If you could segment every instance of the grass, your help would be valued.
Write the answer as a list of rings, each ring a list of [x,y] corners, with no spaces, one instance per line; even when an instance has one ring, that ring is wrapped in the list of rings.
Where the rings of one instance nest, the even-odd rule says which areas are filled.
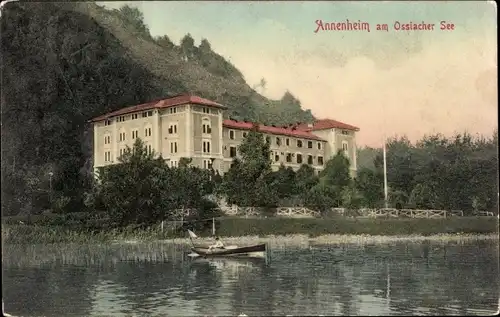
[[[498,233],[498,219],[494,217],[459,217],[444,219],[407,219],[391,218],[387,219],[347,218],[244,218],[230,217],[219,220],[217,234],[222,237],[259,237],[296,235],[312,238],[329,235],[376,236],[427,236],[447,234],[493,234]],[[131,228],[94,230],[60,225],[11,225],[3,224],[2,229],[2,239],[4,243],[13,244],[32,244],[108,242],[133,240],[148,241],[170,239],[181,236],[185,238],[185,232],[180,232],[176,234],[172,232],[162,232],[158,226],[147,229],[135,229]],[[196,232],[203,236],[210,235],[210,232]]]
[[[303,234],[313,237],[329,234],[356,235],[420,235],[425,236],[438,234],[469,233],[485,234],[498,232],[498,221],[496,217],[458,217],[443,219],[419,219],[397,218],[380,219],[360,218],[348,218],[341,217],[332,219],[304,218],[274,218],[258,219],[230,218],[221,222],[217,233],[221,236],[274,235]]]

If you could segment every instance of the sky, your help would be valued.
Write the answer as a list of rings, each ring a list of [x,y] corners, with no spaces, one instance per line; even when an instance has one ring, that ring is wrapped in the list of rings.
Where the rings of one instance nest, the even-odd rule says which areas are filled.
[[[185,34],[190,33],[197,46],[204,37],[210,42],[212,49],[233,63],[242,72],[249,86],[256,86],[263,77],[268,84],[258,91],[269,98],[280,99],[287,89],[301,101],[303,108],[310,109],[316,117],[334,119],[360,127],[356,140],[360,145],[379,146],[385,137],[406,135],[413,142],[426,135],[440,133],[449,136],[460,131],[491,136],[498,123],[496,5],[488,1],[398,2],[310,2],[245,2],[199,1],[135,2],[99,2],[110,8],[118,8],[125,4],[137,7],[143,12],[145,21],[153,36],[168,35],[177,45]],[[320,20],[324,23],[347,21],[369,22],[370,31],[315,31]],[[435,24],[434,30],[395,31],[395,22]],[[440,30],[441,21],[454,25],[453,30]],[[376,31],[377,24],[388,24],[388,31]]]

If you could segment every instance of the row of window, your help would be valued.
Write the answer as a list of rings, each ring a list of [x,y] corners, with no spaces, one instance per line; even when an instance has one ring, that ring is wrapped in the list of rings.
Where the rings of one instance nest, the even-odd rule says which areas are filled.
[[[283,142],[281,137],[275,137],[274,142],[275,146],[281,146]],[[234,140],[236,139],[236,131],[232,130],[229,130],[229,139]],[[296,147],[298,148],[302,148],[304,144],[303,145],[303,140],[296,140]],[[307,148],[312,149],[313,147],[313,141],[307,141]],[[284,139],[285,143],[285,146],[290,146],[290,141],[289,137]],[[317,142],[317,149],[320,150],[322,149],[322,144],[321,142]],[[270,144],[271,142],[271,136],[266,136],[266,142]],[[244,138],[245,138],[247,134],[246,132],[242,132],[243,139]]]
[[[212,160],[208,159],[203,159],[203,165],[202,165],[204,169],[211,169],[212,167]],[[178,167],[178,161],[176,160],[170,160],[170,167]]]
[[[118,142],[122,142],[126,141],[126,132],[120,132],[118,136]],[[152,135],[152,128],[145,128],[144,133],[145,137],[151,137]],[[135,139],[139,137],[139,131],[137,130],[132,130],[131,133],[132,139]],[[111,136],[109,135],[105,135],[104,138],[104,144],[111,144]]]
[[[281,152],[281,156],[279,152],[275,152],[274,155],[274,160],[275,162],[279,162],[281,157],[282,156],[285,155],[287,164],[288,163],[293,163],[302,164],[304,163],[302,154],[288,153]],[[233,158],[237,156],[237,149],[234,145],[229,148],[229,153],[231,158]],[[312,165],[314,164],[314,159],[315,157],[311,155],[307,155],[307,164]],[[317,160],[317,164],[319,165],[323,165],[323,157],[318,155]],[[296,157],[295,162],[293,162],[293,157]]]
[[[144,118],[149,117],[153,115],[153,111],[149,110],[151,111],[145,111],[141,113],[141,117]],[[116,118],[117,122],[124,122],[128,120],[128,116],[126,115],[122,115],[124,116],[119,116]],[[139,114],[137,113],[135,113],[130,116],[132,120],[135,120],[139,118]],[[112,121],[111,119],[107,119],[104,123],[105,126],[111,125]]]
[[[307,161],[304,161],[303,155],[299,153],[295,154],[296,153],[286,153],[285,157],[285,161],[288,163],[304,164],[306,163],[309,165],[314,165],[315,163],[315,158],[316,160],[316,164],[318,165],[322,165],[324,164],[324,160],[322,156],[318,156],[316,157],[311,155],[307,155]],[[274,160],[275,162],[279,162],[281,157],[279,153],[275,153],[274,156]],[[285,153],[281,152],[282,156]],[[295,157],[295,162],[294,160]]]

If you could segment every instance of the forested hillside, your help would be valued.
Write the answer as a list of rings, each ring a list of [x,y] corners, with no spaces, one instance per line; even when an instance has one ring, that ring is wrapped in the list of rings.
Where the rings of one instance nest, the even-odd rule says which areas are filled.
[[[93,3],[15,3],[7,3],[2,10],[1,22],[2,120],[2,181],[10,186],[2,186],[2,213],[37,212],[49,207],[49,200],[66,210],[79,207],[90,178],[92,135],[87,120],[97,115],[129,105],[188,92],[218,101],[229,106],[228,114],[243,119],[279,124],[287,122],[306,121],[312,118],[310,112],[302,110],[299,101],[288,92],[281,100],[269,100],[255,92],[246,82],[239,71],[211,48],[207,38],[196,47],[192,38],[187,34],[178,46],[171,42],[167,35],[153,40],[147,29],[140,11],[127,7],[117,10],[106,10]],[[54,194],[48,198],[49,186]]]

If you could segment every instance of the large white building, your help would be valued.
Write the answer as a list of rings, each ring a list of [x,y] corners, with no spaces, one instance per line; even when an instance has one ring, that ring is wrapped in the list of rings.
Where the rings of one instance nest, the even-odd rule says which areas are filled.
[[[117,163],[117,159],[125,150],[127,146],[131,147],[137,138],[141,138],[149,150],[161,154],[174,168],[177,164],[182,157],[192,158],[192,165],[202,168],[213,168],[222,174],[228,170],[234,157],[238,155],[237,147],[254,124],[250,122],[223,119],[223,113],[226,107],[220,104],[200,97],[189,95],[181,95],[175,97],[124,108],[92,119],[94,130],[94,168]],[[330,119],[323,119],[310,124],[298,124],[286,126],[269,126],[259,125],[259,130],[270,144],[272,164],[274,171],[282,164],[297,169],[303,164],[308,164],[318,171],[323,169],[325,162],[342,149],[351,162],[351,174],[355,174],[357,168],[356,155],[356,133],[360,128]]]

